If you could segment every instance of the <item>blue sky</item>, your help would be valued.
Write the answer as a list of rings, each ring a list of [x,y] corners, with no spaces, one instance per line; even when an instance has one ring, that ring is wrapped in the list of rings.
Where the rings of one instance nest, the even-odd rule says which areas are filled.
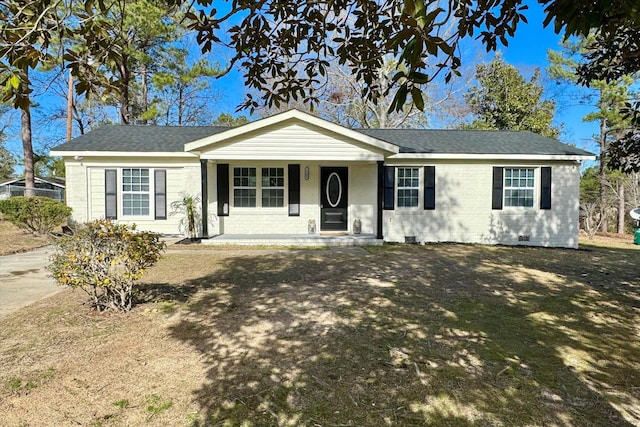
[[[544,13],[542,7],[534,0],[528,0],[529,9],[525,13],[528,20],[526,24],[521,22],[517,29],[515,37],[509,40],[509,45],[498,49],[505,61],[517,67],[527,76],[537,67],[543,70],[548,66],[547,55],[547,49],[559,50],[562,37],[553,31],[552,25],[546,28],[543,27]],[[596,124],[583,122],[581,118],[590,111],[589,107],[573,105],[568,105],[561,99],[557,99],[556,116],[556,122],[563,125],[562,141],[594,152],[596,145],[593,141],[593,136],[598,130]],[[242,79],[239,73],[235,72],[214,83],[220,87],[223,98],[223,107],[217,112],[227,112],[232,113],[237,105],[241,102],[245,93]],[[483,56],[463,57],[464,65],[475,65],[470,61],[477,61],[490,62],[495,52],[486,53],[481,49]]]
[[[500,47],[499,50],[505,61],[522,70],[525,75],[537,67],[544,69],[547,65],[547,49],[559,49],[560,36],[554,33],[553,28],[543,28],[542,22],[544,17],[542,9],[535,1],[528,1],[530,9],[526,13],[528,24],[520,23],[514,38],[510,39],[508,47]],[[590,109],[586,107],[568,106],[559,99],[555,118],[558,124],[562,123],[564,131],[560,140],[594,152],[596,148],[592,137],[597,131],[596,124],[583,122],[582,118]],[[54,97],[46,96],[39,99],[39,105],[34,108],[34,145],[36,150],[46,144],[50,146],[63,141],[64,135],[64,124],[59,122],[52,126],[39,125],[38,117],[49,115],[53,108],[53,103],[60,103],[64,108],[64,102]],[[214,109],[214,117],[223,112],[234,113],[236,107],[243,99],[245,92],[242,78],[239,72],[233,72],[211,83],[215,91],[220,94],[220,100]],[[20,157],[22,152],[19,129],[19,115],[14,113],[8,119],[9,125],[7,147]],[[489,62],[495,53],[484,53],[479,57],[462,57],[467,66],[472,65],[469,61],[480,61]],[[224,63],[225,58],[217,56],[215,51],[208,59]]]
[[[521,69],[525,70],[538,67],[544,70],[548,65],[547,54],[548,49],[560,50],[559,44],[563,39],[553,31],[553,23],[546,28],[543,27],[544,14],[541,6],[536,2],[528,1],[529,9],[526,14],[528,20],[528,24],[522,24],[518,27],[515,37],[511,39],[508,47],[499,48],[505,61]],[[557,103],[556,112],[556,121],[563,124],[564,133],[560,136],[563,142],[570,143],[593,152],[597,147],[592,137],[599,131],[596,123],[587,123],[581,120],[592,108],[576,105],[569,105],[562,99],[556,99]]]

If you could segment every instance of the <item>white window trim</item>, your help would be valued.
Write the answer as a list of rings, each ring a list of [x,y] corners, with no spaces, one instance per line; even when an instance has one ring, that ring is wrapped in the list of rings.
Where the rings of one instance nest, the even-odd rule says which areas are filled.
[[[423,200],[424,183],[423,171],[423,167],[415,165],[404,165],[400,166],[396,166],[395,175],[395,186],[394,193],[395,209],[399,209],[405,211],[421,211],[421,205],[420,201]],[[418,169],[417,206],[400,206],[399,201],[399,190],[404,189],[417,189],[414,187],[399,187],[399,169]]]
[[[286,196],[285,198],[287,168],[278,166],[270,166],[264,167],[264,166],[260,168],[260,207],[264,209],[280,209],[286,207]],[[281,186],[262,186],[263,171],[266,169],[282,169],[283,175],[282,173],[283,185]],[[283,202],[283,206],[267,206],[269,207],[262,206],[263,192],[265,190],[282,190],[283,196],[282,198]]]
[[[538,204],[540,168],[539,166],[503,166],[503,187],[502,192],[503,206],[503,210],[507,210],[528,211],[537,210]],[[534,183],[533,187],[506,187],[506,169],[529,169],[533,170],[534,176]],[[529,189],[533,190],[533,198],[532,206],[507,206],[507,199],[506,195],[507,189]]]
[[[117,192],[118,208],[118,219],[125,220],[155,220],[155,191],[154,174],[155,168],[140,166],[130,166],[128,167],[121,167],[117,169],[117,183],[118,187]],[[149,196],[149,215],[124,215],[124,196],[125,192],[123,189],[124,169],[133,169],[148,170],[149,174],[149,188],[148,192],[126,192],[129,194],[143,194],[147,193]]]
[[[235,165],[231,164],[230,167],[231,180],[230,191],[230,209],[245,213],[250,213],[259,211],[274,212],[288,212],[288,179],[287,166],[266,166],[244,165]],[[283,169],[284,183],[284,187],[262,187],[262,168],[279,168]],[[234,177],[234,172],[235,168],[252,168],[256,169],[256,187],[250,187],[235,186]],[[283,189],[283,207],[262,207],[262,188],[267,189]],[[256,207],[241,207],[235,206],[235,189],[252,189],[256,190]]]
[[[259,192],[260,184],[259,180],[258,171],[260,168],[251,165],[243,166],[235,166],[231,165],[231,187],[230,202],[232,201],[231,205],[236,209],[254,210],[260,207],[259,202]],[[235,189],[254,189],[256,192],[256,206],[252,207],[247,207],[241,206],[239,207],[235,205]],[[235,186],[235,169],[256,169],[256,186]]]

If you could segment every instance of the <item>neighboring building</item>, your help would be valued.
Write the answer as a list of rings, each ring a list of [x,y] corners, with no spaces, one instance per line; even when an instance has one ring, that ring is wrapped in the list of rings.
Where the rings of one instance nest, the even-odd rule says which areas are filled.
[[[49,197],[59,201],[64,201],[65,193],[65,179],[53,177],[39,177],[34,177],[35,189],[35,196],[40,196]],[[0,183],[0,199],[4,199],[16,196],[24,196],[25,190],[25,182],[24,178],[19,178]]]
[[[354,221],[358,218],[362,232],[386,241],[449,242],[577,247],[580,161],[594,158],[593,154],[529,132],[390,129],[348,129],[297,110],[293,110],[235,128],[209,127],[105,126],[57,147],[50,154],[65,157],[68,205],[73,208],[73,218],[79,222],[106,217],[137,224],[139,228],[167,234],[177,234],[180,218],[170,215],[170,206],[184,192],[202,197],[203,221],[202,236],[264,234],[307,235],[309,221],[316,221],[319,232],[354,233]]]

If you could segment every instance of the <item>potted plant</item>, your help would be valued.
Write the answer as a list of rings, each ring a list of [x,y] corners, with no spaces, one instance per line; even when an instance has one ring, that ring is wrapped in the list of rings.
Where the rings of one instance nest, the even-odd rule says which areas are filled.
[[[198,232],[197,225],[200,219],[198,206],[200,202],[200,198],[198,196],[190,195],[186,193],[181,193],[182,198],[171,203],[172,210],[171,215],[176,215],[180,214],[184,215],[180,222],[180,227],[184,230],[185,228],[191,241],[196,241]]]

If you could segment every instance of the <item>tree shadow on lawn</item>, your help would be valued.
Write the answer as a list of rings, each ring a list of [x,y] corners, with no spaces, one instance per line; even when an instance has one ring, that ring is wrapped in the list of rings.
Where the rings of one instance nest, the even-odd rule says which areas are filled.
[[[456,245],[438,245],[422,247],[386,247],[366,255],[300,252],[226,258],[223,269],[183,284],[187,307],[170,330],[174,338],[187,342],[201,353],[209,368],[205,384],[193,393],[201,408],[201,425],[416,425],[460,426],[521,425],[630,426],[640,421],[638,387],[640,352],[635,329],[637,300],[623,294],[597,274],[599,267],[591,262],[600,255],[584,251],[555,251],[526,248],[492,248]],[[584,272],[593,277],[592,283],[584,282]],[[611,273],[625,275],[613,265]]]

